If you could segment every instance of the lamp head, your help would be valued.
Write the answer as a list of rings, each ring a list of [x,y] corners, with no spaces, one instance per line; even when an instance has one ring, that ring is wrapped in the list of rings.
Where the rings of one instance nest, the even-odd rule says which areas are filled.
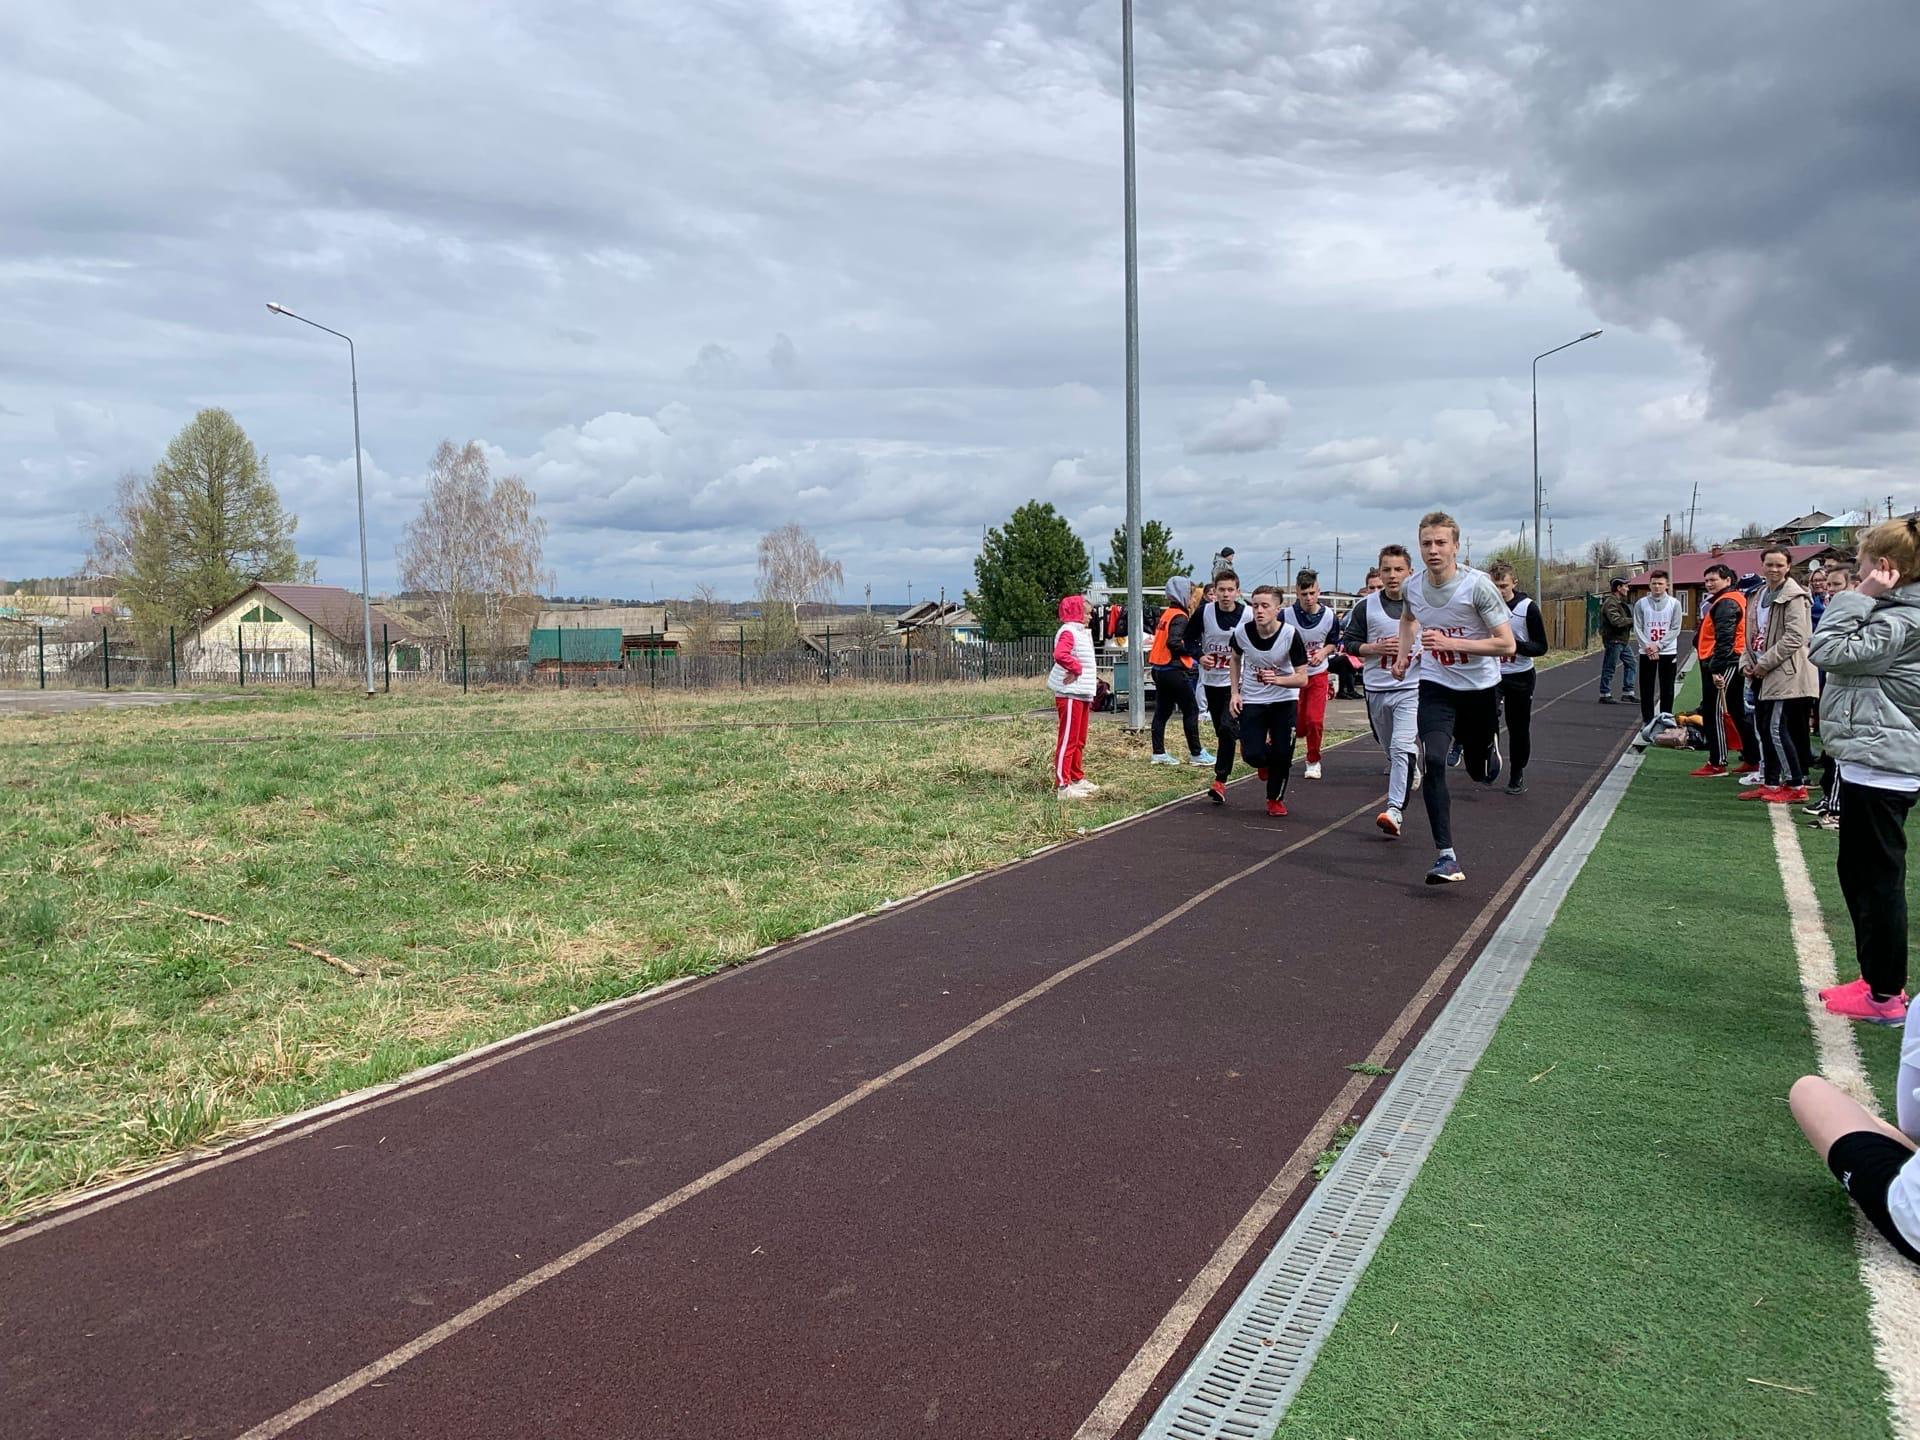
[[[270,312],[281,314],[289,314],[290,312],[282,305],[276,302],[267,302],[267,307]]]
[[[1603,333],[1601,329],[1597,329],[1588,332],[1580,337],[1582,341],[1597,337]]]

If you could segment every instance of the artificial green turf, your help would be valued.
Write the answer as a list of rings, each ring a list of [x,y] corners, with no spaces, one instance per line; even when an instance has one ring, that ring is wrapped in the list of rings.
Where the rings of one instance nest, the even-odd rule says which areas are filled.
[[[1891,1433],[1882,1377],[1874,1366],[1845,1199],[1794,1129],[1783,1098],[1793,1079],[1814,1064],[1764,806],[1732,803],[1728,782],[1686,779],[1698,755],[1653,750],[1562,909],[1512,1008],[1278,1434],[1376,1440],[1403,1437],[1881,1437]]]

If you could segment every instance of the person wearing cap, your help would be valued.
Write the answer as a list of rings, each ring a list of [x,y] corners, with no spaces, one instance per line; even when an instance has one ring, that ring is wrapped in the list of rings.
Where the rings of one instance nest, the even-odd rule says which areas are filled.
[[[1604,649],[1598,701],[1603,704],[1613,704],[1612,685],[1615,666],[1619,664],[1624,702],[1637,704],[1636,680],[1637,659],[1633,651],[1634,625],[1632,609],[1628,599],[1627,582],[1620,577],[1610,582],[1609,591],[1600,606],[1600,634]]]

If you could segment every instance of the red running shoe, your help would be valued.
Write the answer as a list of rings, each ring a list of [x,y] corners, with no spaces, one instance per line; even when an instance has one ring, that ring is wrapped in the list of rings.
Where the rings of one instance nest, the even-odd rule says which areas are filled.
[[[1770,799],[1775,795],[1777,787],[1759,786],[1752,786],[1741,789],[1735,798],[1740,801],[1753,801]]]
[[[1691,778],[1704,778],[1723,777],[1728,774],[1726,767],[1709,762],[1688,773]]]
[[[1256,771],[1257,778],[1263,782],[1268,779],[1268,771],[1266,767],[1259,767]]]
[[[1864,995],[1869,993],[1868,982],[1862,977],[1853,981],[1825,988],[1818,992],[1821,1000],[1826,1001],[1845,996]]]
[[[1266,811],[1269,816],[1276,817],[1286,817],[1288,812],[1284,802],[1276,799],[1267,801]]]
[[[1223,782],[1216,780],[1210,784],[1207,793],[1212,802],[1217,805],[1224,805],[1226,801],[1226,790]]]
[[[1892,997],[1885,1001],[1875,1001],[1870,991],[1863,991],[1853,994],[1839,994],[1825,1001],[1825,1008],[1830,1012],[1845,1018],[1892,1026],[1903,1024],[1907,1014],[1907,1000],[1904,995]]]
[[[1804,786],[1793,786],[1783,785],[1765,790],[1762,798],[1770,803],[1781,804],[1799,803],[1804,804],[1808,798],[1808,788]]]

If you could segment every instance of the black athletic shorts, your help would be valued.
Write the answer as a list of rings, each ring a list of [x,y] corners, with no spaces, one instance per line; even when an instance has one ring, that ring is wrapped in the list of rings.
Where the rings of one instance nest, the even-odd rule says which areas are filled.
[[[1830,1168],[1862,1212],[1895,1249],[1911,1261],[1920,1262],[1920,1252],[1901,1233],[1890,1215],[1887,1196],[1894,1179],[1916,1153],[1879,1131],[1863,1130],[1844,1134],[1832,1144],[1827,1159]]]

